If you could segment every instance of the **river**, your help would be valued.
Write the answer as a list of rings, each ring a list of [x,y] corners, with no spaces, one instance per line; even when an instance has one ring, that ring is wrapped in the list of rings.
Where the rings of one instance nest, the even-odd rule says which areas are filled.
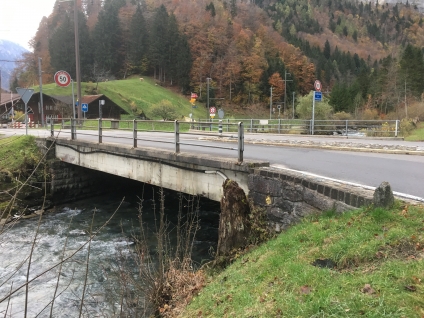
[[[31,264],[29,279],[33,278],[61,260],[66,242],[66,258],[88,241],[91,224],[93,233],[100,228],[112,215],[121,203],[121,206],[113,218],[90,243],[64,264],[60,274],[60,278],[53,309],[53,317],[78,317],[83,291],[84,295],[83,317],[117,317],[120,309],[120,289],[122,292],[122,272],[131,278],[128,289],[138,281],[138,268],[135,262],[134,242],[133,237],[140,234],[138,211],[140,201],[135,193],[127,194],[124,200],[122,195],[115,193],[57,206],[50,212],[44,214],[41,220]],[[19,222],[0,236],[0,297],[4,298],[11,291],[25,283],[28,263],[24,261],[29,257],[38,224],[38,217]],[[200,211],[201,227],[194,241],[192,259],[198,264],[211,259],[210,251],[216,249],[219,204],[204,199],[200,201]],[[29,286],[28,303],[28,317],[50,317],[50,303],[55,292],[59,271],[58,267],[35,279]],[[151,257],[155,257],[156,242],[154,233],[155,221],[153,210],[153,198],[143,200],[143,222]],[[10,300],[6,299],[0,303],[0,315],[4,317],[7,307],[7,317],[23,317],[25,305],[25,287],[15,293]],[[168,199],[165,195],[165,214],[170,223],[169,229],[173,229],[176,223],[179,203],[178,196],[172,193]],[[84,289],[88,249],[90,247],[87,282]],[[183,209],[190,205],[184,198],[182,202]],[[176,242],[173,237],[169,242]]]

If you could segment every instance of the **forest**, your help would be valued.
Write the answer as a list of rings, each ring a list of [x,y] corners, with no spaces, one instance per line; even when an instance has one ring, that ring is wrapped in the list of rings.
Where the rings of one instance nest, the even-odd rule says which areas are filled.
[[[309,94],[316,79],[322,82],[325,104],[336,118],[360,118],[364,119],[417,117],[424,121],[423,97],[424,87],[424,35],[423,16],[414,5],[408,3],[392,5],[354,0],[119,0],[76,0],[78,9],[79,42],[82,80],[94,82],[126,78],[133,75],[151,76],[161,85],[175,89],[184,94],[197,93],[200,101],[205,101],[208,80],[211,100],[219,99],[228,107],[250,110],[269,110],[271,86],[273,104],[284,104],[283,117],[292,118],[290,103]],[[55,71],[66,70],[75,78],[74,12],[72,2],[56,2],[51,15],[43,18],[31,43],[34,52],[27,53],[15,72],[11,88],[38,85],[38,57],[43,59],[43,83],[52,83]]]

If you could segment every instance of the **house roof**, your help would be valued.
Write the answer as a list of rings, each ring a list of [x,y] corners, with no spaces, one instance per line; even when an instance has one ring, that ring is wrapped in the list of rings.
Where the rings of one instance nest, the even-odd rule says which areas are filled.
[[[105,95],[101,94],[99,95],[90,95],[82,96],[82,103],[86,103],[89,104]],[[72,105],[72,96],[71,96],[52,95],[51,96],[51,97],[62,102],[66,104]]]
[[[20,99],[20,95],[19,94],[1,93],[0,105],[6,104],[9,103],[14,102]]]
[[[105,95],[101,94],[99,95],[87,95],[82,97],[82,103],[86,103],[89,104],[94,101],[104,96]]]

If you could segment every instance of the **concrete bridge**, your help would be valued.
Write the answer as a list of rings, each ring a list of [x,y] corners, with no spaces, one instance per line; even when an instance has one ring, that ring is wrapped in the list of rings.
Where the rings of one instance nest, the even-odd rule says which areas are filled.
[[[184,193],[203,196],[216,201],[220,201],[223,193],[222,186],[224,180],[229,179],[236,181],[248,194],[248,178],[255,168],[270,166],[268,162],[253,161],[251,160],[240,162],[236,159],[215,157],[185,153],[177,153],[173,151],[150,148],[136,148],[129,146],[114,144],[102,144],[78,140],[56,139],[55,144],[55,156],[62,162],[127,178]]]
[[[269,162],[249,160],[240,161],[236,158],[221,157],[153,148],[135,148],[132,144],[100,143],[93,141],[56,138],[48,138],[48,143],[54,143],[56,162],[51,171],[53,177],[51,189],[53,195],[62,193],[69,201],[93,194],[93,190],[102,186],[101,179],[110,174],[189,194],[203,196],[215,201],[220,201],[223,193],[222,185],[224,180],[229,179],[236,181],[256,206],[264,207],[267,211],[270,225],[279,231],[298,221],[306,215],[326,210],[345,211],[372,203],[373,191],[306,174],[288,169],[269,167]],[[39,139],[42,144],[46,139]]]

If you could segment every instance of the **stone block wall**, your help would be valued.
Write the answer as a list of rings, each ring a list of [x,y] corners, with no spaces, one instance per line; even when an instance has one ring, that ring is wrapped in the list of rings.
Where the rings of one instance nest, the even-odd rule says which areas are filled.
[[[270,226],[271,226],[278,232],[299,221],[303,217],[309,214],[324,211],[333,210],[339,213],[372,204],[373,200],[373,191],[321,178],[303,174],[292,170],[275,169],[269,167],[265,168],[254,169],[254,173],[250,174],[248,182],[249,196],[253,201],[256,206],[266,207]]]
[[[110,187],[109,176],[105,173],[93,170],[62,162],[56,159],[49,162],[51,177],[51,183],[50,192],[52,200],[55,204],[73,201],[90,197],[111,191]]]

